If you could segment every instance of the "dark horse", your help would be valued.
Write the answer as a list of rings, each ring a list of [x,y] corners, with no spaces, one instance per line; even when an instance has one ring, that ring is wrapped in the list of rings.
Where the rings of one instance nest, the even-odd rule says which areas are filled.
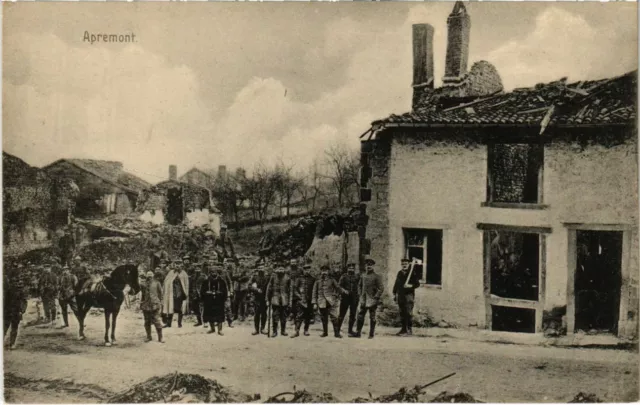
[[[126,264],[118,267],[108,276],[100,280],[92,277],[82,280],[78,284],[78,289],[76,293],[77,308],[75,314],[79,322],[79,340],[85,339],[84,330],[84,320],[90,308],[95,307],[104,309],[105,323],[105,333],[104,337],[106,347],[116,343],[115,337],[116,321],[120,309],[125,297],[124,290],[127,285],[130,287],[129,295],[136,295],[140,290],[138,275],[138,266],[133,264]],[[111,342],[109,339],[109,330],[111,326]]]

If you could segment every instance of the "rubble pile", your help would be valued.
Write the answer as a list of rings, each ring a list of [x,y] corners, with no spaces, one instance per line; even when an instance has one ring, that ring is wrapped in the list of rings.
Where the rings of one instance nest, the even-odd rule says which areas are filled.
[[[214,380],[208,379],[196,374],[184,374],[176,372],[175,374],[170,374],[160,377],[153,377],[135,386],[108,399],[106,403],[152,403],[161,401],[168,402],[230,403],[228,402],[243,403],[259,400],[259,395],[250,396],[245,394],[234,392],[223,386]]]
[[[595,394],[591,393],[586,393],[580,392],[568,403],[602,403],[603,401],[598,398]]]
[[[313,394],[305,390],[294,390],[294,392],[287,392],[281,393],[267,399],[264,403],[339,403],[343,402],[336,398],[330,393]]]
[[[402,327],[398,305],[387,296],[383,299],[383,303],[377,315],[377,319],[380,325],[391,327]],[[413,327],[419,328],[424,327],[435,327],[440,326],[438,322],[433,319],[426,311],[415,310],[413,315],[412,322]]]
[[[276,261],[287,260],[304,256],[311,246],[315,238],[322,239],[330,235],[340,236],[345,232],[353,232],[357,231],[357,220],[359,212],[356,208],[348,212],[339,212],[329,215],[329,214],[309,216],[300,219],[282,232],[276,237],[271,249],[269,256]]]
[[[442,391],[438,396],[432,400],[428,402],[433,403],[484,403],[476,399],[472,396],[466,393],[450,393],[446,391]]]

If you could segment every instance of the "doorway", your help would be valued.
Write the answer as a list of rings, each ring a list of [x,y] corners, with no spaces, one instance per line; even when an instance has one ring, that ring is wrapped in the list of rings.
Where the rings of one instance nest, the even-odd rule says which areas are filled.
[[[182,193],[181,188],[174,187],[167,190],[167,214],[166,218],[168,223],[172,225],[176,225],[180,224],[183,220],[183,208]]]
[[[575,304],[575,331],[581,331],[593,333],[617,333],[620,306],[623,231],[610,231],[576,230],[576,263],[574,284]]]

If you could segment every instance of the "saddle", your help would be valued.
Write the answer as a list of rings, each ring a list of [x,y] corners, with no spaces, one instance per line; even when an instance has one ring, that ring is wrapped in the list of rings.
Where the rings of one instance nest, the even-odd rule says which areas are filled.
[[[77,294],[82,295],[97,296],[102,294],[106,292],[110,295],[112,295],[107,289],[104,284],[104,277],[99,275],[92,275],[82,282]]]

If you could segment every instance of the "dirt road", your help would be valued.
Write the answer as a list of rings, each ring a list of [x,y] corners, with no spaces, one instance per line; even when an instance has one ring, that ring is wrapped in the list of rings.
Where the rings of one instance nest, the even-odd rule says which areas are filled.
[[[636,401],[638,397],[638,354],[626,351],[593,349],[555,348],[475,342],[450,338],[415,337],[401,338],[393,336],[394,330],[380,327],[380,334],[374,340],[322,338],[316,324],[310,337],[268,339],[264,336],[252,336],[249,324],[224,329],[225,336],[209,335],[204,328],[194,326],[190,318],[182,328],[165,329],[167,344],[143,343],[142,314],[126,310],[118,318],[117,347],[103,347],[103,316],[90,316],[87,322],[87,341],[76,341],[77,325],[74,318],[71,328],[62,330],[34,326],[21,329],[18,351],[5,351],[5,372],[22,383],[8,384],[7,396],[13,402],[93,402],[152,377],[176,371],[199,374],[249,394],[260,393],[263,398],[296,387],[315,392],[331,392],[339,399],[348,400],[354,397],[392,393],[404,385],[422,384],[455,371],[455,376],[429,388],[434,398],[440,391],[465,392],[480,400],[492,402],[567,402],[581,391],[595,394],[605,401]]]

